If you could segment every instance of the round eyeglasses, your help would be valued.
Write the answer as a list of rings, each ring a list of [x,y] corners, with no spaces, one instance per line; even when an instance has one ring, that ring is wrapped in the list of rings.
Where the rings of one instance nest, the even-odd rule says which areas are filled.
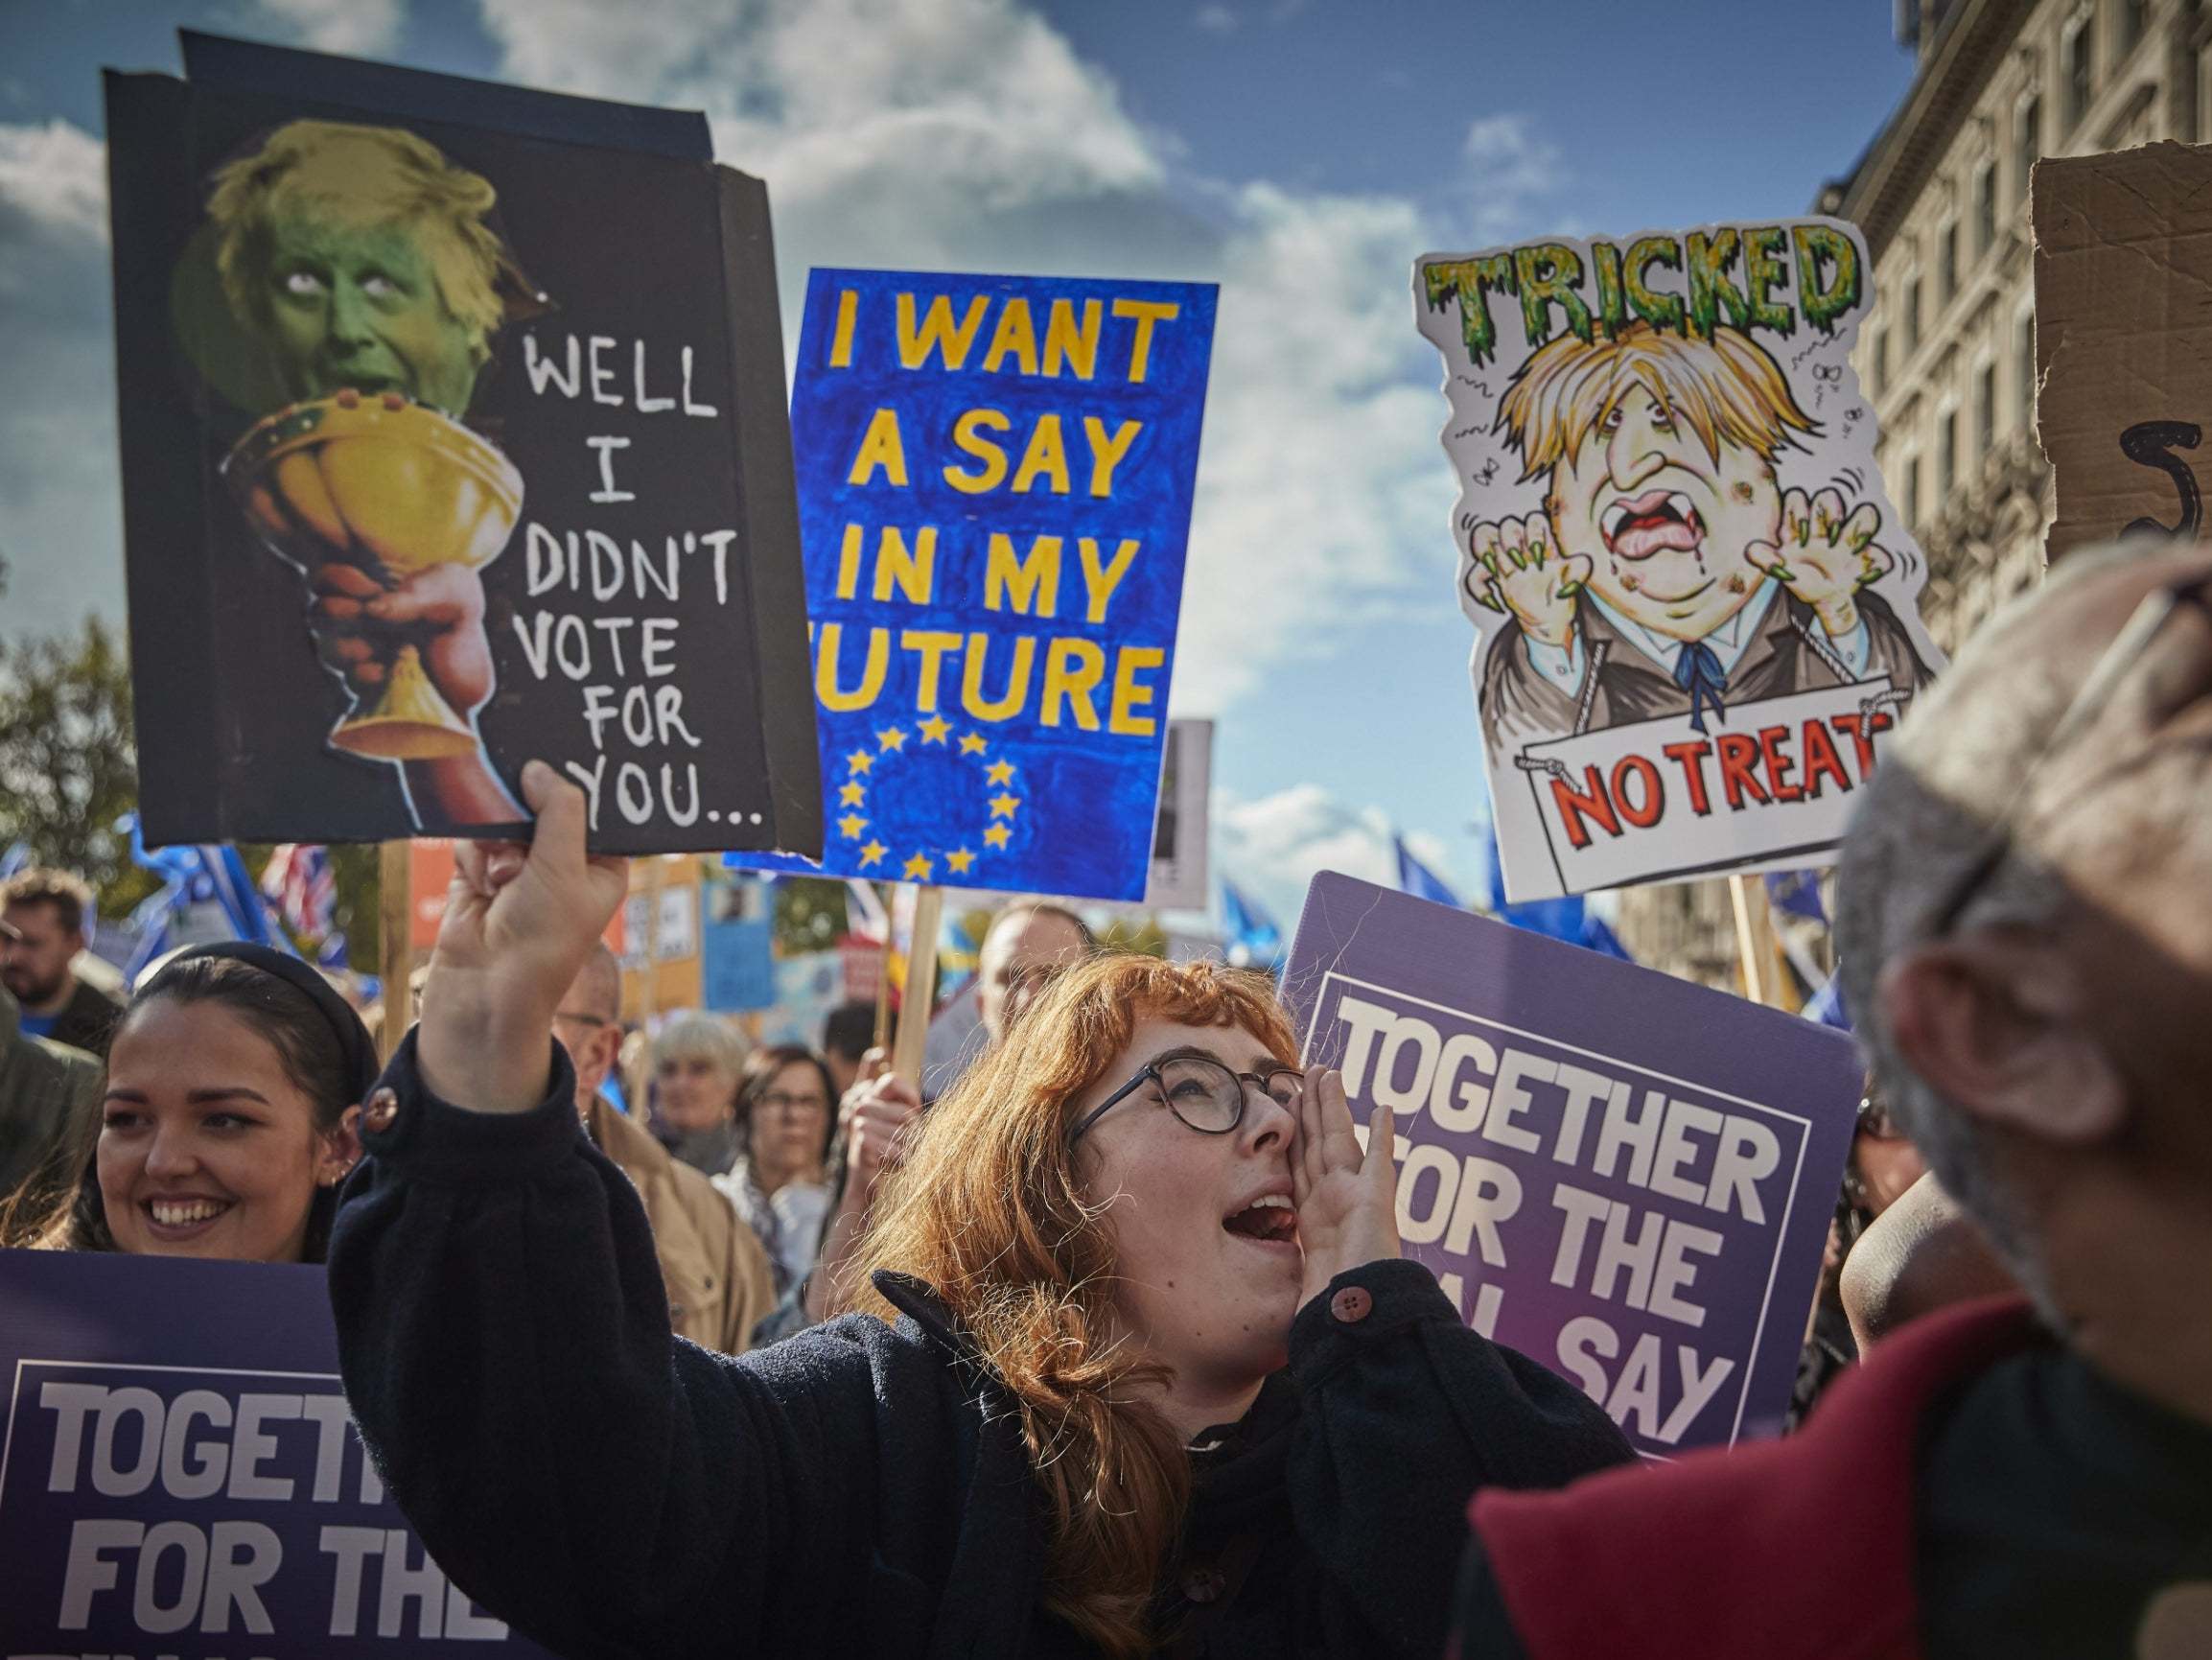
[[[1298,1069],[1274,1064],[1255,1072],[1239,1072],[1217,1061],[1198,1056],[1182,1056],[1151,1062],[1072,1129],[1068,1138],[1071,1145],[1109,1110],[1149,1082],[1156,1085],[1164,1104],[1189,1128],[1205,1134],[1228,1134],[1240,1126],[1247,1100],[1246,1086],[1249,1082],[1279,1105],[1290,1107],[1295,1100],[1305,1075]]]

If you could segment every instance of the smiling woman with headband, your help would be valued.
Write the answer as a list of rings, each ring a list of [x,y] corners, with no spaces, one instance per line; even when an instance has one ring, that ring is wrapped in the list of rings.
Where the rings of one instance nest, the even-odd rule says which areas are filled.
[[[169,959],[140,986],[114,1035],[101,1111],[79,1130],[76,1184],[48,1213],[7,1226],[8,1243],[44,1248],[291,1263],[322,1261],[336,1204],[336,1187],[359,1156],[356,1123],[375,1072],[374,1049],[358,1016],[312,967],[266,947],[236,943],[194,947]]]
[[[586,858],[583,796],[536,761],[522,780],[538,816],[532,847],[464,844],[417,1027],[369,1099],[365,1164],[347,1188],[329,1264],[347,1395],[393,1494],[455,1585],[536,1641],[564,1655],[1294,1655],[1420,1656],[1441,1653],[1466,1501],[1478,1486],[1550,1486],[1630,1455],[1615,1425],[1571,1384],[1467,1329],[1427,1268],[1398,1258],[1389,1134],[1363,1152],[1336,1075],[1300,1076],[1290,1024],[1265,979],[1212,965],[1107,954],[1066,971],[921,1123],[855,1255],[870,1270],[854,1312],[733,1361],[671,1338],[645,1218],[634,1190],[578,1133],[565,1055],[546,1040],[547,1019],[626,889],[619,862]]]

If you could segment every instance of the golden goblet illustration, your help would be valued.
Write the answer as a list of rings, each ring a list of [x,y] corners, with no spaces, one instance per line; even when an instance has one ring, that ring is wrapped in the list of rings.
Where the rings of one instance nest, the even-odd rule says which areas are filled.
[[[221,471],[247,518],[271,550],[306,573],[330,563],[350,563],[388,588],[422,570],[451,562],[480,569],[500,555],[520,517],[524,481],[512,463],[491,443],[442,413],[394,393],[369,397],[348,391],[286,409],[262,420],[235,444]],[[474,727],[436,690],[415,644],[406,643],[393,656],[386,683],[373,705],[341,717],[329,737],[334,748],[388,760],[434,760],[468,755],[479,745]]]

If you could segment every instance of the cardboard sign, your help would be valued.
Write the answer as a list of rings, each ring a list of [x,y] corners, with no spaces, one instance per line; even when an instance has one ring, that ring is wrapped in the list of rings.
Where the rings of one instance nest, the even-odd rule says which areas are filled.
[[[1871,705],[1866,730],[1885,730],[1942,662],[1917,613],[1927,563],[1889,499],[1874,461],[1875,420],[1848,360],[1873,297],[1872,262],[1856,230],[1839,221],[1805,220],[1588,241],[1558,239],[1463,254],[1425,254],[1413,269],[1418,325],[1443,356],[1451,415],[1442,439],[1461,485],[1455,525],[1460,604],[1479,631],[1472,666],[1508,898],[1517,902],[1712,872],[1824,861],[1841,831],[1861,772],[1799,770],[1805,792],[1717,788],[1717,772],[1776,723],[1811,718],[1778,707],[1805,693],[1828,693],[1821,719]],[[1523,771],[1593,794],[1623,765],[1628,788],[1678,783],[1675,800],[1595,815],[1602,855],[1562,855],[1563,804],[1519,783]],[[1693,767],[1716,772],[1709,811],[1688,808]],[[1623,744],[1555,747],[1614,731]]]
[[[509,836],[525,818],[516,781],[528,759],[548,760],[590,793],[594,847],[615,852],[818,846],[820,802],[768,205],[760,181],[711,164],[704,121],[187,35],[188,80],[110,73],[107,99],[128,563],[144,820],[148,840],[389,840],[415,832]]]
[[[2212,309],[2206,303],[2203,276],[2212,222],[2212,149],[2163,142],[2115,152],[2037,162],[2032,176],[2037,437],[2054,472],[2057,509],[2045,542],[2049,559],[2133,532],[2199,540],[2205,534],[2201,483],[2208,466],[2196,453],[2212,415]]]
[[[814,644],[827,829],[820,865],[763,862],[762,867],[984,889],[1139,900],[1149,875],[1164,728],[1216,299],[1213,285],[819,269],[811,273],[792,409]]]
[[[0,1439],[0,1621],[10,1655],[244,1655],[266,1660],[545,1656],[449,1583],[384,1490],[353,1426],[342,1391],[323,1269],[106,1254],[0,1251],[0,1377],[7,1389]]]
[[[1150,908],[1203,910],[1208,904],[1208,856],[1213,721],[1199,719],[1170,720],[1162,760],[1151,873],[1144,899]]]
[[[1311,885],[1283,985],[1311,1066],[1339,1067],[1360,1126],[1379,1102],[1391,1108],[1397,1131],[1397,1221],[1406,1254],[1431,1265],[1475,1328],[1577,1381],[1648,1457],[1779,1431],[1855,1121],[1861,1066],[1849,1037],[1652,970],[1337,874],[1321,873]]]

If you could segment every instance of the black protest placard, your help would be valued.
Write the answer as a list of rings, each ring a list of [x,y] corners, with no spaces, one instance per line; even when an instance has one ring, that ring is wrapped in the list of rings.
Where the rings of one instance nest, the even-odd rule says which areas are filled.
[[[504,834],[522,823],[521,768],[541,758],[587,789],[594,848],[632,853],[724,849],[820,851],[820,791],[772,242],[765,187],[712,161],[704,120],[187,35],[185,78],[109,74],[107,90],[126,528],[144,822],[149,840],[377,840],[417,833]]]

